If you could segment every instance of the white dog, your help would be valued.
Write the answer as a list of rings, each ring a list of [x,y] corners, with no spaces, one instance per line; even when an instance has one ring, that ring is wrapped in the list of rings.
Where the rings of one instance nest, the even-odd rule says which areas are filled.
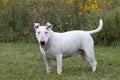
[[[79,54],[91,65],[93,73],[96,69],[96,66],[97,64],[94,53],[94,43],[92,38],[90,34],[92,34],[98,32],[102,29],[103,25],[103,23],[102,19],[100,19],[99,26],[96,30],[88,31],[74,30],[76,31],[70,31],[62,33],[54,32],[52,29],[52,24],[48,23],[47,22],[46,26],[42,26],[38,23],[34,23],[34,27],[36,31],[36,36],[39,43],[41,52],[43,56],[46,66],[47,73],[50,73],[51,68],[50,65],[50,61],[51,59],[56,60],[57,60],[57,74],[61,74],[62,72],[62,58],[70,57],[71,56],[75,56]]]

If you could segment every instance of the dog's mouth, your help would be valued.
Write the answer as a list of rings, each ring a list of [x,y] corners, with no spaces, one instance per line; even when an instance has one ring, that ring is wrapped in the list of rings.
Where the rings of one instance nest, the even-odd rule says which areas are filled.
[[[45,41],[41,41],[40,44],[42,48],[45,48],[46,46]]]

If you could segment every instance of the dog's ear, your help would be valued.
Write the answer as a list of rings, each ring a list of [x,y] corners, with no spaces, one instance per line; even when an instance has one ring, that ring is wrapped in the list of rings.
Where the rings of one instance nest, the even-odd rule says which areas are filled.
[[[51,23],[47,22],[46,24],[47,28],[48,28],[52,29],[53,25]]]
[[[35,30],[39,28],[40,24],[41,23],[34,23],[34,28]]]

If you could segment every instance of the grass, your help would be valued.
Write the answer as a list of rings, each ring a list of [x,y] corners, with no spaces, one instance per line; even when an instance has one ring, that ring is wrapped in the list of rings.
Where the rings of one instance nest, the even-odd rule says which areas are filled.
[[[105,47],[95,46],[96,58],[98,62],[97,71],[93,73],[90,66],[80,57],[66,58],[68,59],[63,60],[63,72],[61,76],[56,74],[56,62],[54,61],[52,61],[52,69],[53,67],[51,74],[46,74],[46,70],[44,62],[42,56],[39,51],[39,45],[37,44],[19,43],[0,43],[0,80],[119,80],[120,78],[120,74],[119,76],[120,70],[120,46],[114,47]]]

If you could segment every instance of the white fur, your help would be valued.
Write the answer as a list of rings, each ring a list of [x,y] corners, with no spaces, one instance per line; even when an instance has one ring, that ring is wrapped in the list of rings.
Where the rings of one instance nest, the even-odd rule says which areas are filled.
[[[50,65],[50,61],[51,59],[56,60],[57,60],[57,73],[60,74],[62,73],[62,58],[70,57],[71,56],[75,56],[79,54],[81,54],[82,57],[91,65],[93,73],[96,69],[96,66],[97,64],[94,53],[94,42],[90,34],[92,34],[98,32],[102,29],[103,25],[103,23],[102,19],[100,19],[99,26],[96,30],[88,31],[83,31],[79,30],[64,32],[65,33],[60,33],[52,31],[52,25],[49,23],[46,24],[46,26],[40,26],[41,25],[37,23],[36,22],[34,26],[36,31],[36,36],[38,41],[40,45],[40,49],[42,54],[43,54],[43,57],[45,61],[47,73],[50,73],[51,68]],[[42,42],[45,42],[44,46],[43,44],[42,46]],[[40,25],[38,26],[40,27],[35,27],[37,26]]]

